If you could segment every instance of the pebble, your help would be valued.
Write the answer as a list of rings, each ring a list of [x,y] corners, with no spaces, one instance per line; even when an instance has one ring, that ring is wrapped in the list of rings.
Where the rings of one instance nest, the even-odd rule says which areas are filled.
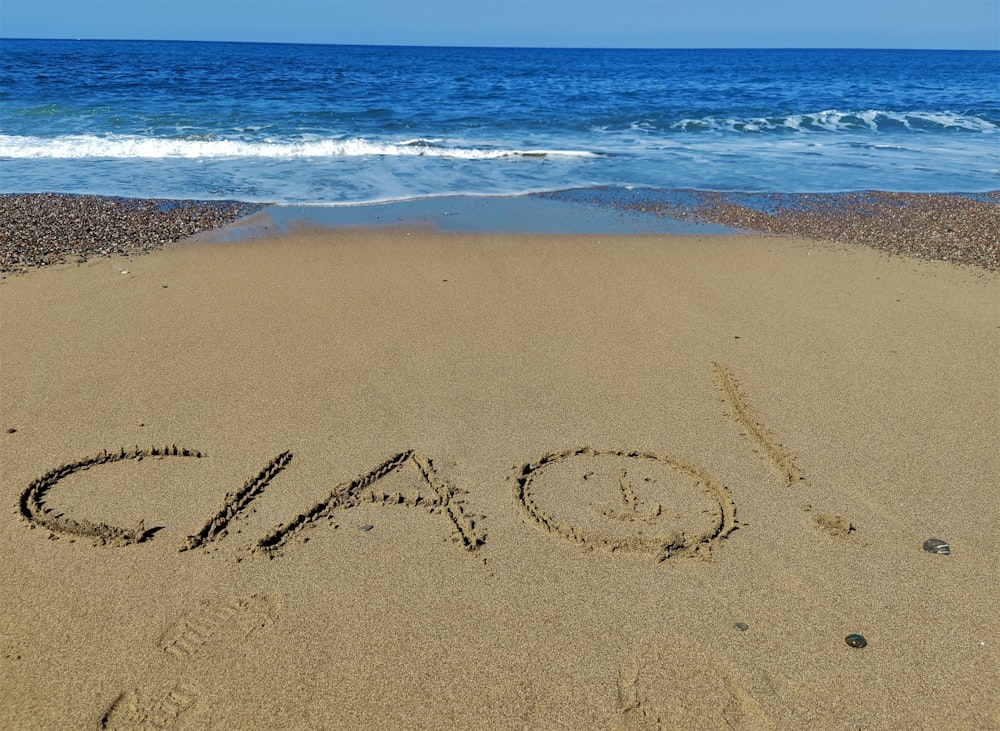
[[[374,527],[373,525],[369,524],[364,524],[359,527],[359,529],[363,532],[367,532],[371,531]]]
[[[867,646],[867,641],[865,637],[859,634],[850,634],[845,637],[845,641],[848,646],[859,649]]]
[[[950,546],[946,541],[936,538],[929,538],[923,544],[923,550],[927,552],[942,555],[948,555],[951,553]]]
[[[749,629],[749,625],[743,622],[737,622],[732,626],[743,633]]]

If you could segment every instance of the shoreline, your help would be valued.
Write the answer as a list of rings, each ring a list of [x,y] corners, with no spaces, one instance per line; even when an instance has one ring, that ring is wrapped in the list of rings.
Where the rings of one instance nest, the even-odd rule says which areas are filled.
[[[392,202],[326,206],[293,206],[227,201],[144,199],[53,193],[0,195],[0,275],[70,261],[82,263],[96,256],[142,253],[189,238],[201,241],[235,241],[311,228],[325,229],[417,225],[444,232],[599,234],[722,234],[739,232],[789,235],[834,243],[865,246],[893,255],[972,266],[992,272],[1000,272],[1000,190],[981,193],[908,193],[883,191],[779,194],[618,188],[594,188],[508,196],[443,196]]]

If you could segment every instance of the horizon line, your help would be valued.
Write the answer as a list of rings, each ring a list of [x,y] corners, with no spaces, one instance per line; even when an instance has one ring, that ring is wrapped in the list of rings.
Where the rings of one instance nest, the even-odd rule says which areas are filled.
[[[556,45],[537,46],[533,45],[476,45],[421,43],[359,43],[303,41],[219,40],[172,38],[65,37],[0,36],[1,41],[126,42],[243,44],[248,45],[289,45],[404,48],[500,49],[523,50],[587,50],[660,51],[697,50],[713,51],[724,50],[750,50],[765,51],[769,50],[800,51],[920,51],[1000,53],[1000,46],[993,48],[975,48],[892,46],[879,47],[875,46],[594,46]]]

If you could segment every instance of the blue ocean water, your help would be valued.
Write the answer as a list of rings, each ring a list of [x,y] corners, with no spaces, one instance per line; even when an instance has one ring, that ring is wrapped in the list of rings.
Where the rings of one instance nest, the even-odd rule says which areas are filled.
[[[838,50],[617,50],[396,47],[5,39],[0,42],[0,191],[94,193],[143,197],[216,198],[314,204],[368,202],[456,194],[493,195],[610,186],[737,191],[802,192],[876,189],[930,192],[973,192],[1000,189],[1000,54],[994,52]]]

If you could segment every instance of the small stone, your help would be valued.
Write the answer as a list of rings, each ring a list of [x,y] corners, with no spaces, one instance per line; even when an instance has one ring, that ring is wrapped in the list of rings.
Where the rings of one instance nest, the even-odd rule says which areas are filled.
[[[848,646],[859,649],[866,647],[867,641],[865,637],[859,634],[850,634],[845,637],[845,641]]]
[[[930,538],[925,541],[923,545],[923,550],[927,552],[942,555],[948,555],[951,553],[950,546],[946,541],[936,538]]]
[[[6,431],[8,434],[12,434],[17,432],[17,429],[13,427],[11,427],[6,430]]]
[[[743,633],[749,629],[749,625],[743,622],[737,622],[732,626]]]
[[[363,532],[367,532],[371,531],[374,527],[373,525],[369,524],[364,524],[359,527],[359,529]]]

